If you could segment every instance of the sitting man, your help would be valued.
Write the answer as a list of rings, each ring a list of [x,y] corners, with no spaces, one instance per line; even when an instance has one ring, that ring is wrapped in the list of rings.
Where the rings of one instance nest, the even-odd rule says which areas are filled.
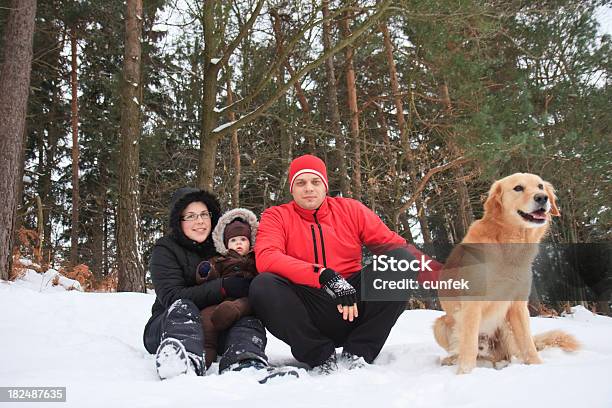
[[[350,369],[371,364],[380,352],[392,328],[405,308],[406,302],[388,301],[360,301],[362,244],[375,254],[392,254],[397,259],[415,260],[420,252],[387,227],[375,213],[356,200],[345,198],[327,196],[328,182],[325,163],[314,155],[304,155],[292,161],[289,171],[289,187],[294,201],[266,209],[261,218],[255,251],[257,268],[260,273],[251,283],[249,300],[256,315],[271,333],[289,345],[295,358],[313,367],[315,372],[327,374],[338,369],[335,347],[344,346],[340,362]],[[442,265],[432,260],[429,264],[435,273]]]

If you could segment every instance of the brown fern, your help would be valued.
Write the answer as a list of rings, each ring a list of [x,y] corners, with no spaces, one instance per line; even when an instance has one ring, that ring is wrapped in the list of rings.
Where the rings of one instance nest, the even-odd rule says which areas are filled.
[[[68,278],[75,280],[79,282],[84,291],[87,291],[94,286],[94,277],[88,266],[84,264],[80,264],[70,268],[64,268],[60,269],[60,273]]]
[[[95,281],[94,286],[89,291],[102,292],[116,292],[117,288],[118,280],[118,272],[115,270],[106,276],[99,280]]]

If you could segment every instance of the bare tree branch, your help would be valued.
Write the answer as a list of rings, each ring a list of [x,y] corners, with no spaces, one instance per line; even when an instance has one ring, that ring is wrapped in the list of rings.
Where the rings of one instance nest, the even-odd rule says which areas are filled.
[[[270,107],[298,81],[307,73],[321,65],[330,56],[340,51],[353,43],[373,25],[381,18],[391,4],[391,0],[385,0],[374,14],[360,27],[352,32],[352,34],[336,44],[333,48],[324,53],[318,58],[300,69],[281,87],[264,103],[257,108],[231,124],[227,124],[212,131],[220,137],[233,131],[233,130],[253,121]],[[283,57],[277,60],[281,65],[283,62]],[[231,105],[225,108],[229,108]]]
[[[264,0],[259,0],[254,11],[252,13],[250,17],[247,21],[242,27],[238,35],[230,42],[225,50],[221,59],[218,63],[219,66],[224,66],[228,61],[234,51],[240,43],[247,35],[254,24],[255,21],[259,15],[264,3]]]
[[[458,166],[465,163],[471,160],[463,157],[460,157],[446,164],[432,168],[427,173],[421,180],[415,191],[412,196],[407,202],[402,205],[395,215],[396,219],[395,221],[396,225],[399,221],[399,217],[412,206],[419,197],[422,192],[427,184],[430,178],[437,173],[447,170],[453,167]]]
[[[247,105],[262,92],[273,77],[275,73],[284,62],[300,40],[305,34],[309,30],[321,23],[327,20],[332,20],[337,16],[341,14],[342,9],[338,9],[327,18],[318,19],[314,19],[310,22],[304,25],[300,31],[294,35],[293,39],[289,43],[285,44],[283,52],[279,55],[276,56],[274,64],[269,68],[265,77],[258,83],[253,91],[247,96],[221,109],[222,112],[228,110],[239,111],[244,110]]]

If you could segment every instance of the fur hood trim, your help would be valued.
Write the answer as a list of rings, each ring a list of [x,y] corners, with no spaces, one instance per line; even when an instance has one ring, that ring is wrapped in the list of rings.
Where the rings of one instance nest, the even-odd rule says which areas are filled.
[[[251,249],[253,249],[259,223],[255,214],[250,210],[243,208],[235,208],[224,213],[220,218],[212,234],[213,241],[217,252],[223,255],[227,255],[229,249],[225,246],[223,238],[226,226],[238,217],[248,223],[251,229],[251,238],[250,236]]]

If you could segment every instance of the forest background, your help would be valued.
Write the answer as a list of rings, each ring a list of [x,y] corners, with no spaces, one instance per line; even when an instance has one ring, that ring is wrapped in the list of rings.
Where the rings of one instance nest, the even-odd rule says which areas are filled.
[[[593,244],[610,242],[611,35],[600,27],[601,15],[611,19],[611,1],[579,0],[548,1],[360,0],[285,1],[275,0],[126,0],[1,0],[0,5],[0,128],[1,180],[0,279],[16,278],[23,256],[33,259],[42,270],[51,267],[86,276],[91,290],[145,291],[150,283],[146,264],[151,246],[165,231],[170,194],[179,187],[189,185],[214,190],[226,210],[240,205],[260,214],[266,207],[288,202],[287,171],[291,158],[308,152],[327,161],[331,194],[360,199],[409,242],[425,246],[436,256],[436,248],[458,244],[472,221],[482,216],[482,203],[492,181],[517,171],[535,173],[555,185],[562,216],[554,221],[547,241],[556,244]],[[612,276],[601,276],[590,286],[566,291],[562,298],[579,301],[612,293]],[[599,302],[599,308],[609,313],[609,302]],[[25,52],[29,43],[32,48],[29,64]]]

